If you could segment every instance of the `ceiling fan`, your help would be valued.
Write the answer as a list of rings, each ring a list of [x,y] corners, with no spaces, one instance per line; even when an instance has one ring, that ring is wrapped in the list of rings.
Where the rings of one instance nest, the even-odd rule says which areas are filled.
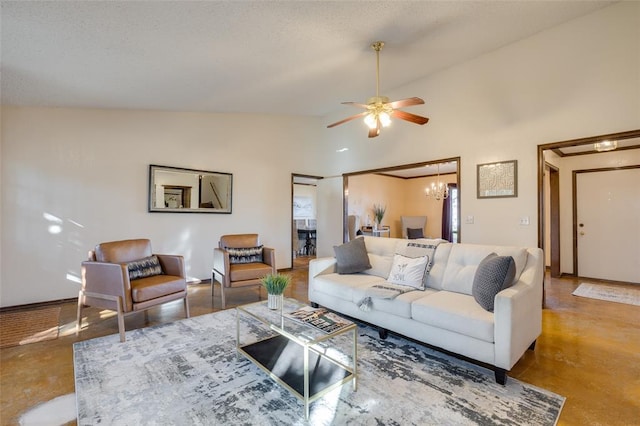
[[[366,109],[364,112],[351,116],[327,126],[329,128],[345,123],[360,117],[364,117],[365,122],[369,128],[368,138],[372,138],[379,135],[382,127],[387,127],[391,122],[391,117],[394,117],[417,124],[422,125],[426,124],[429,119],[418,115],[398,110],[401,108],[415,105],[424,104],[424,100],[418,97],[414,97],[391,102],[388,97],[379,95],[379,56],[384,44],[381,40],[371,44],[371,46],[376,52],[376,96],[369,98],[366,104],[351,102],[342,102],[342,104],[355,106]]]

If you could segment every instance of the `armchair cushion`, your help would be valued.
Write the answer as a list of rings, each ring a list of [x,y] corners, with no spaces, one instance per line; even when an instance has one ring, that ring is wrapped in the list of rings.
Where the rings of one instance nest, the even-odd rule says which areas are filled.
[[[142,279],[131,281],[131,296],[134,303],[139,303],[151,300],[175,293],[181,292],[186,290],[186,282],[184,278],[180,277],[165,275],[157,275]]]
[[[255,280],[263,278],[267,274],[273,273],[273,269],[271,266],[261,263],[247,263],[243,264],[234,264],[230,269],[230,278],[231,282],[246,281],[251,280]]]
[[[134,280],[148,277],[162,274],[163,273],[158,257],[155,255],[153,255],[148,257],[128,263],[127,266],[130,280]]]
[[[261,246],[254,247],[238,248],[228,247],[225,249],[229,255],[229,263],[232,264],[259,263],[263,263],[263,245],[259,245]]]

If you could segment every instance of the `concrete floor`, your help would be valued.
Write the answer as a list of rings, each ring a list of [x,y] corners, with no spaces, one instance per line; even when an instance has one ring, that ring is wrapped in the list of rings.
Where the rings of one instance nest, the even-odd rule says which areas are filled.
[[[539,339],[535,351],[528,351],[509,373],[510,377],[553,391],[567,398],[559,421],[559,425],[640,425],[640,307],[577,297],[570,295],[581,281],[574,278],[552,279],[547,277],[545,306],[543,314],[543,334]],[[0,424],[19,424],[36,415],[35,407],[42,407],[45,417],[49,405],[56,411],[65,410],[59,408],[74,391],[72,344],[77,341],[117,333],[117,322],[113,313],[93,308],[84,309],[85,326],[79,336],[75,336],[76,303],[63,303],[60,318],[60,334],[59,339],[0,350]],[[125,320],[127,330],[168,322],[183,318],[182,303],[178,301],[151,309],[146,322],[144,314],[132,315]],[[212,302],[210,284],[189,285],[189,300],[192,317],[220,310],[220,290],[218,286]],[[292,285],[284,295],[307,301],[307,277],[306,260],[296,260],[294,270],[286,272],[293,276]],[[227,293],[227,308],[257,300],[257,289],[241,289]],[[57,425],[67,421],[58,420]],[[76,424],[73,419],[67,424]]]

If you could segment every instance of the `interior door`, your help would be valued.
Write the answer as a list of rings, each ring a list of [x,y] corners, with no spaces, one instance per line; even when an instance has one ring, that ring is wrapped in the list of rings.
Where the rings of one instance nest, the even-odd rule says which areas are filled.
[[[575,176],[576,192],[576,222],[577,276],[627,282],[640,283],[640,168],[577,172]]]

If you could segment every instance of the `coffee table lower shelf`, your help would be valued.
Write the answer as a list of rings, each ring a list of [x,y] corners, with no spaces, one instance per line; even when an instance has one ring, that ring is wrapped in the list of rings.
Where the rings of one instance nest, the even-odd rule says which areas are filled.
[[[305,403],[305,410],[308,414],[308,404],[334,389],[353,379],[353,373],[330,359],[309,348],[308,373],[309,387],[308,400],[305,400],[304,391],[304,347],[282,335],[277,335],[267,339],[239,347],[238,351],[248,358],[258,366],[268,373],[272,379],[285,387]]]

